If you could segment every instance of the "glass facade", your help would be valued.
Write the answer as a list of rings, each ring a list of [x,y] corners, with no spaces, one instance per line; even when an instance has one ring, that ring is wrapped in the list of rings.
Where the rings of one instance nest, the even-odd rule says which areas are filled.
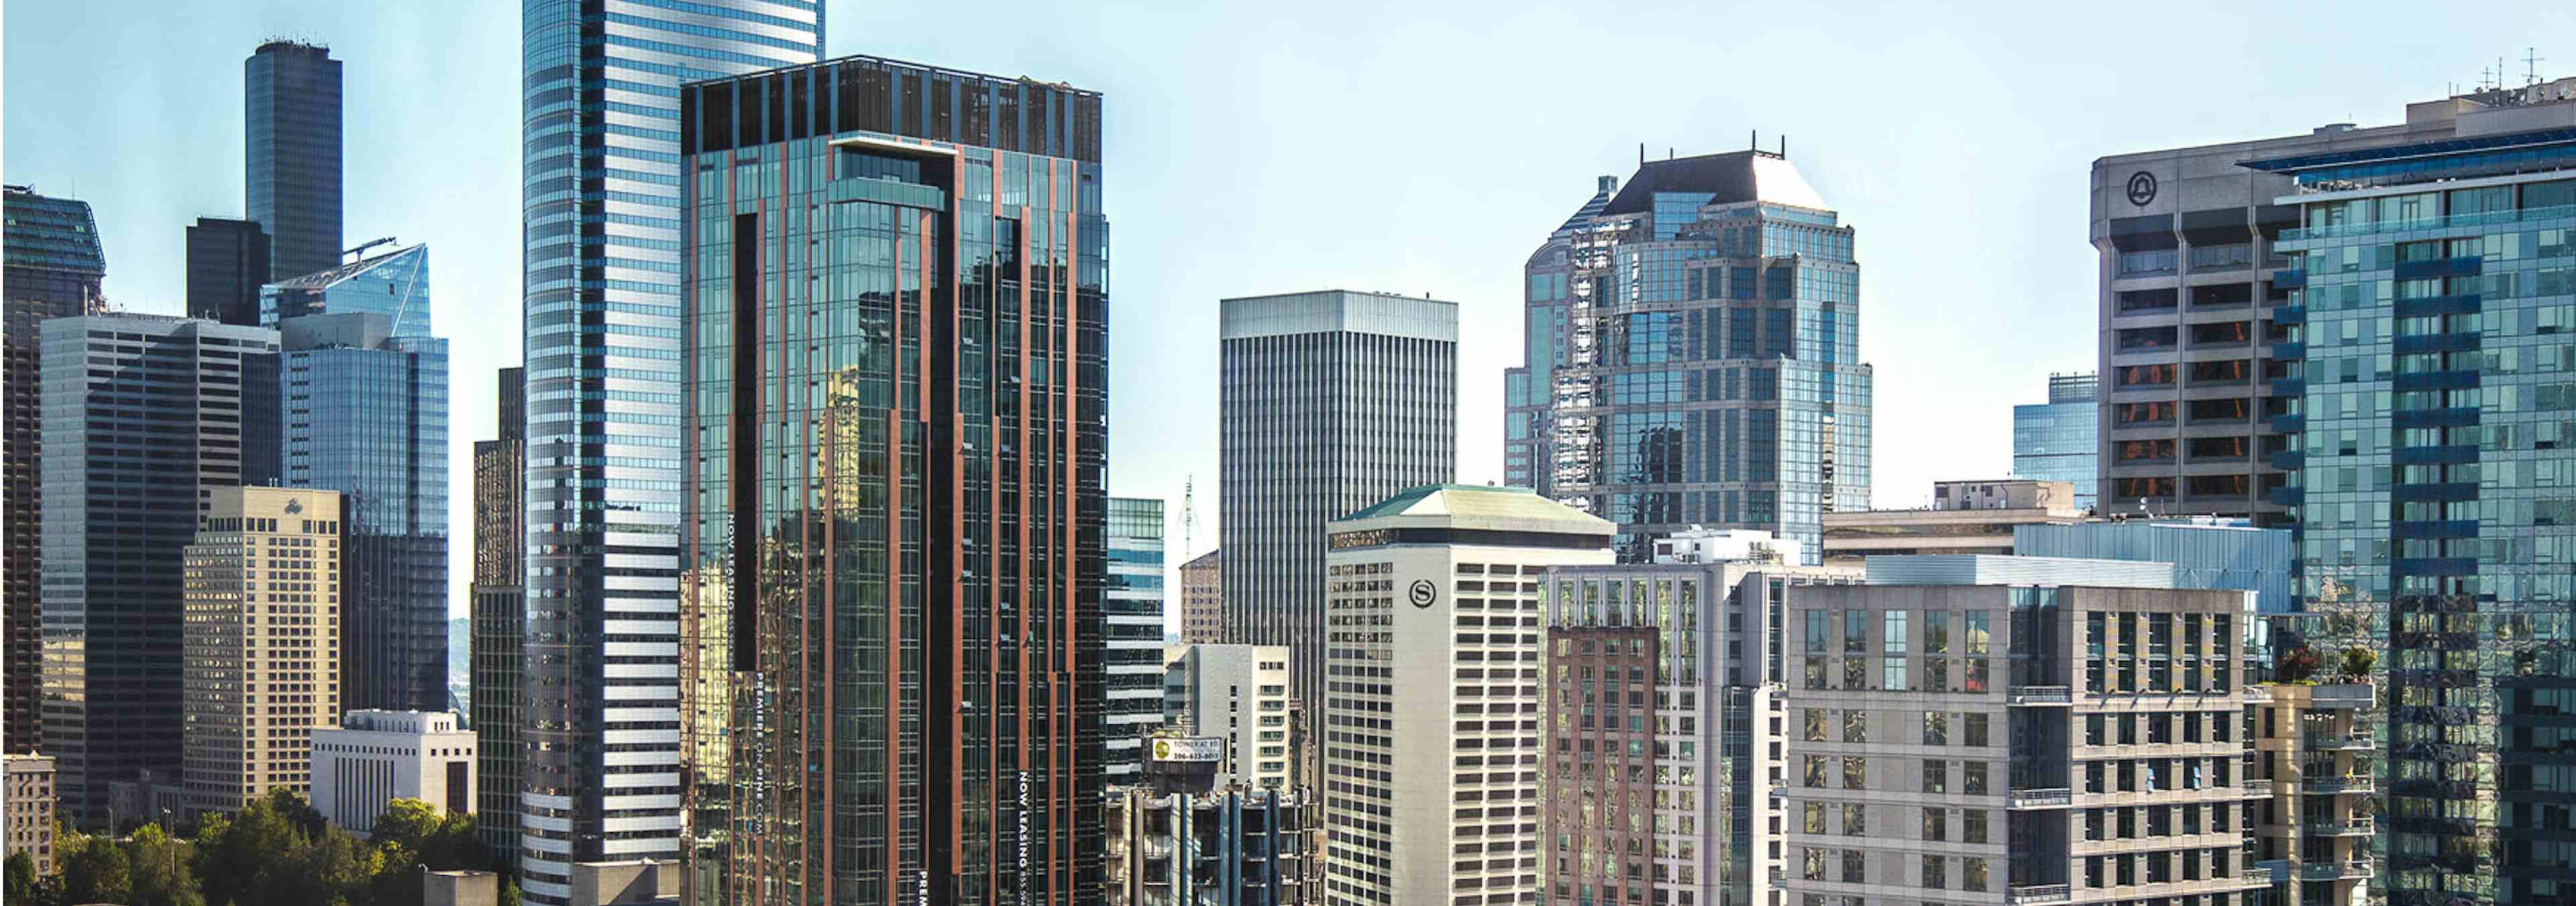
[[[5,233],[0,235],[0,296],[5,307],[5,376],[0,376],[0,402],[6,434],[0,458],[5,458],[5,482],[0,482],[0,509],[5,509],[5,564],[0,564],[0,583],[5,583],[5,676],[0,676],[0,695],[5,695],[5,718],[0,718],[0,736],[18,751],[35,751],[42,739],[40,708],[42,646],[39,579],[43,552],[38,470],[42,396],[39,391],[40,329],[45,319],[94,313],[103,302],[104,257],[90,207],[83,201],[38,195],[25,186],[5,187]]]
[[[1078,703],[1085,616],[1104,613],[1107,225],[1101,211],[1100,95],[1032,80],[1003,79],[863,57],[685,86],[679,135],[688,178],[681,357],[686,389],[679,617],[692,896],[703,902],[1093,903],[1100,872],[1100,799],[1078,771],[1086,736]],[[531,358],[531,506],[543,482],[540,358]],[[546,549],[532,513],[532,558]]]
[[[343,150],[341,62],[330,58],[326,47],[290,41],[274,41],[261,45],[245,62],[245,114],[247,219],[265,231],[269,256],[263,279],[281,279],[333,269],[341,263]]]
[[[522,759],[520,685],[524,613],[524,545],[526,514],[524,503],[524,370],[506,367],[499,371],[496,439],[475,442],[473,464],[473,555],[470,615],[471,647],[469,653],[471,725],[476,734],[477,827],[485,849],[503,866],[514,865],[519,846],[519,778]]]
[[[1624,189],[1593,202],[1552,236],[1526,264],[1526,363],[1506,373],[1506,470],[1509,480],[1622,525],[1618,545],[1623,561],[1647,560],[1653,537],[1696,525],[1767,530],[1820,552],[1821,513],[1869,508],[1871,371],[1857,358],[1858,304],[1853,234],[1779,155],[1750,151],[1645,163]]]
[[[255,221],[202,217],[186,230],[186,304],[189,317],[245,326],[259,326],[261,288],[269,280],[270,248],[267,235]]]
[[[2078,507],[2094,509],[2097,495],[2097,436],[2098,412],[2095,374],[2052,375],[2047,404],[2015,405],[2013,413],[2013,474],[2018,477],[2073,483]]]
[[[305,316],[282,321],[279,388],[281,484],[339,491],[345,511],[342,701],[350,709],[445,711],[449,709],[447,679],[448,443],[448,356],[445,339],[385,334],[386,316],[365,311],[357,314]],[[415,302],[420,322],[427,322],[425,288]]]
[[[258,302],[258,324],[272,327],[284,319],[317,314],[373,313],[388,317],[394,336],[427,337],[432,329],[427,245],[415,245],[354,263],[262,286]]]
[[[1082,652],[1077,660],[1081,686],[1076,695],[1086,728],[1077,776],[1086,783],[1117,784],[1138,782],[1143,767],[1142,742],[1144,735],[1162,726],[1163,636],[1166,570],[1164,500],[1113,496],[1108,502],[1105,585],[1100,612],[1082,615]]]
[[[2568,648],[2576,617],[2576,448],[2568,413],[2576,395],[2576,347],[2569,338],[2576,309],[2576,171],[2563,169],[2576,135],[2528,132],[2513,138],[2526,152],[2507,165],[2485,158],[2492,139],[2248,163],[2299,178],[2301,227],[2282,234],[2292,296],[2278,318],[2294,325],[2276,357],[2295,358],[2300,393],[2280,426],[2295,431],[2296,479],[2280,493],[2298,516],[2304,637],[2331,650],[2354,644],[2382,651],[2387,731],[2379,757],[2387,798],[2378,838],[2386,897],[2395,904],[2552,902],[2571,892],[2559,868],[2576,845],[2565,811],[2571,785],[2555,716],[2575,682]]]
[[[523,767],[523,893],[531,904],[566,903],[571,862],[679,856],[681,763],[677,690],[680,360],[681,178],[679,85],[815,60],[820,56],[823,12],[820,0],[701,0],[604,4],[578,0],[523,0],[523,131],[524,357],[527,385],[527,632],[522,676],[528,758]]]

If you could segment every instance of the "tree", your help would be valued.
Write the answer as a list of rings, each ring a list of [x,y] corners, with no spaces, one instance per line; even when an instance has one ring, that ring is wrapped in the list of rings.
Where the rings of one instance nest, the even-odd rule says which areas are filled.
[[[378,847],[397,846],[417,856],[417,862],[431,870],[484,869],[488,867],[472,816],[465,813],[443,813],[435,806],[420,799],[394,799],[377,819],[369,840]]]
[[[74,834],[57,840],[57,855],[66,901],[72,903],[125,903],[131,901],[132,889],[128,857],[124,849],[108,838]]]
[[[37,902],[36,888],[38,881],[36,866],[29,852],[24,849],[8,855],[5,865],[5,893],[0,893],[0,898],[11,904],[33,904]]]
[[[2376,664],[2376,652],[2366,647],[2355,646],[2345,650],[2342,655],[2339,673],[2340,678],[2347,682],[2361,682],[2369,679]]]
[[[2302,645],[2295,648],[2285,650],[2276,657],[2273,670],[2273,679],[2278,682],[2300,684],[2308,683],[2320,667],[2320,660],[2312,648]]]
[[[136,906],[205,906],[205,900],[187,843],[167,834],[156,824],[147,824],[136,831],[124,845],[130,868],[132,903]]]

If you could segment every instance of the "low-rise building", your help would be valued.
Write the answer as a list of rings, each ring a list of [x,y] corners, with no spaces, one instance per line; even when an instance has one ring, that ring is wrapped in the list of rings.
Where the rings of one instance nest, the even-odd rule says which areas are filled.
[[[348,713],[339,726],[313,731],[310,800],[332,825],[366,835],[393,798],[421,799],[443,812],[470,813],[475,799],[476,733],[460,729],[457,715],[446,712],[356,710]]]
[[[1932,504],[1927,508],[1827,512],[1822,518],[1822,557],[1829,562],[1887,555],[1956,554],[2008,555],[2014,552],[2014,529],[2022,525],[2075,523],[2087,519],[2087,511],[2076,502],[2075,487],[2068,482],[2024,479],[1935,482]]]
[[[1166,733],[1148,739],[1144,784],[1110,787],[1104,807],[1106,833],[1103,897],[1108,906],[1295,906],[1310,902],[1308,863],[1311,855],[1302,799],[1292,791],[1226,782],[1223,764],[1228,745],[1224,738]]]
[[[1164,724],[1180,735],[1221,738],[1226,741],[1216,785],[1238,784],[1247,788],[1290,789],[1290,768],[1292,764],[1289,651],[1286,646],[1190,644],[1165,647]]]
[[[5,799],[0,799],[0,806],[5,806],[5,855],[12,856],[22,852],[29,854],[40,878],[54,871],[57,796],[55,759],[44,755],[11,753],[0,758],[0,765],[5,765]]]

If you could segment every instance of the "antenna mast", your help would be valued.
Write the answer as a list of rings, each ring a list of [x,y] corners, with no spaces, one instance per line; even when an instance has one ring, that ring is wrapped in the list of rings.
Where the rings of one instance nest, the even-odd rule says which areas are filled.
[[[1194,506],[1194,476],[1186,477],[1183,504],[1183,529],[1182,562],[1187,562],[1195,552],[1194,539],[1197,523]]]

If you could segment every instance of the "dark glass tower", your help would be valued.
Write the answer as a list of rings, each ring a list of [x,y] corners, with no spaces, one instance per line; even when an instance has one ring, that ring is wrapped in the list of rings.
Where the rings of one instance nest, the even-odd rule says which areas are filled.
[[[519,840],[519,778],[522,759],[520,689],[522,646],[525,515],[524,495],[524,371],[507,367],[499,373],[497,439],[475,442],[473,465],[474,544],[471,595],[470,695],[472,726],[477,735],[477,825],[486,850],[507,866],[515,862]]]
[[[340,61],[330,59],[328,48],[291,41],[272,41],[262,45],[245,61],[246,179],[248,220],[260,226],[268,236],[270,256],[264,279],[285,279],[337,267],[342,249],[342,85]]]
[[[1102,610],[1107,499],[1104,490],[1107,225],[1101,211],[1101,96],[1059,84],[976,75],[864,57],[692,85],[682,91],[682,162],[687,171],[684,361],[687,367],[681,617],[693,892],[702,903],[1090,903],[1098,889],[1100,799],[1078,770],[1085,736],[1077,702],[1087,614]]]
[[[1644,163],[1624,187],[1605,177],[1595,195],[1526,262],[1525,365],[1506,372],[1506,480],[1620,524],[1621,559],[1643,562],[1654,537],[1695,526],[1763,530],[1798,541],[1815,557],[1824,513],[1869,508],[1871,369],[1857,358],[1858,306],[1854,234],[1784,156],[1752,150]]]
[[[0,296],[5,296],[5,476],[0,492],[5,498],[5,614],[6,633],[5,664],[5,723],[0,723],[0,734],[11,752],[33,752],[42,741],[40,575],[43,549],[40,499],[40,331],[43,320],[92,313],[100,307],[105,261],[91,212],[86,202],[38,195],[23,185],[5,187],[5,258],[0,260]]]
[[[609,859],[676,858],[681,850],[677,622],[681,388],[678,352],[682,180],[677,119],[679,84],[819,60],[823,14],[820,0],[696,0],[686,3],[620,4],[613,14],[593,0],[525,0],[523,10],[524,326],[527,391],[527,640],[522,672],[525,739],[523,892],[530,903],[560,904],[570,897],[569,864]]]
[[[343,493],[345,547],[342,558],[342,701],[345,709],[447,710],[447,562],[448,548],[447,351],[444,339],[394,333],[390,316],[361,311],[296,317],[280,321],[281,482],[286,486],[329,489]]]
[[[270,249],[267,235],[255,221],[202,217],[186,230],[186,309],[190,317],[246,326],[257,326],[261,286],[268,281]]]
[[[161,316],[107,314],[47,319],[42,328],[42,370],[52,391],[44,402],[43,714],[47,753],[59,758],[60,793],[67,818],[89,828],[107,823],[111,784],[144,780],[175,785],[182,761],[183,549],[193,541],[213,488],[275,482],[275,331]]]
[[[1153,498],[1111,497],[1108,503],[1105,588],[1099,609],[1081,614],[1080,686],[1076,696],[1084,722],[1083,754],[1077,769],[1085,783],[1133,784],[1142,782],[1144,735],[1162,726],[1165,547],[1164,500]],[[1083,793],[1086,802],[1100,794]]]

